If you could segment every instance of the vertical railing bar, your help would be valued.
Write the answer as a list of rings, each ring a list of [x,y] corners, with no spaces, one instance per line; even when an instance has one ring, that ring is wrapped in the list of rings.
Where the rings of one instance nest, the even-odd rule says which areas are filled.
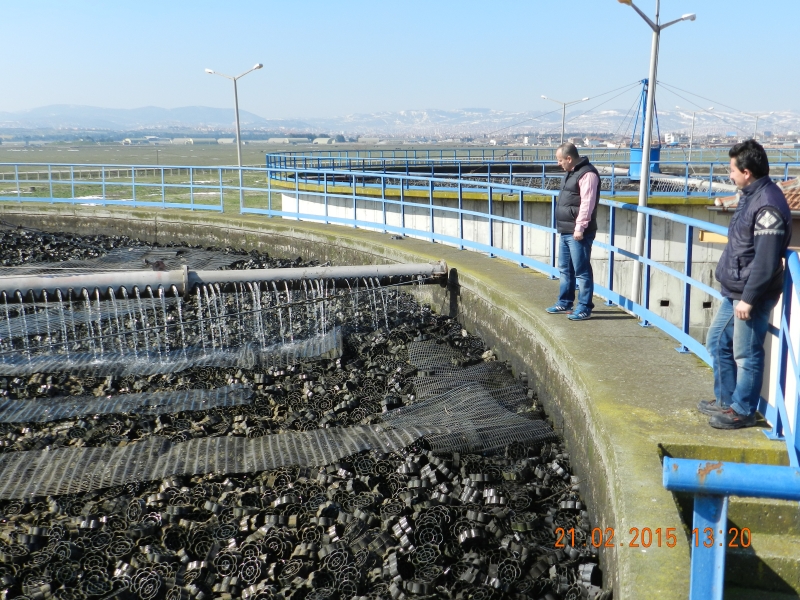
[[[464,239],[463,222],[464,218],[463,211],[463,183],[460,176],[461,167],[461,163],[459,161],[459,169],[458,192],[458,207],[459,211],[458,218],[459,216],[458,231],[459,235],[458,236],[461,243],[459,245],[459,250],[464,250],[463,239]]]
[[[651,268],[647,263],[644,270],[644,280],[642,301],[645,309],[649,310],[650,304]],[[652,226],[653,224],[652,215],[646,215],[645,240],[645,258],[650,259],[652,246]],[[645,317],[639,324],[643,327],[649,327],[650,324]]]
[[[682,331],[688,338],[690,321],[691,299],[691,285],[687,280],[683,284],[682,324]],[[686,225],[685,230],[685,243],[686,247],[685,256],[684,273],[687,277],[691,277],[692,273],[693,237],[693,232],[694,228],[690,225]],[[686,353],[690,352],[688,347],[684,344],[675,349],[682,353]]]
[[[616,210],[615,206],[611,205],[609,208],[609,239],[608,262],[608,267],[607,288],[613,292],[614,286],[614,267],[615,253],[613,249],[612,249],[615,245]],[[612,306],[614,304],[611,300],[607,300],[605,304],[608,306]]]

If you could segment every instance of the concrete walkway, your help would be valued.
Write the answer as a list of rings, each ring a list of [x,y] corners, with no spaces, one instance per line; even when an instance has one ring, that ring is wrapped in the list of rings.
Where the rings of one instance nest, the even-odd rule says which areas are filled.
[[[786,454],[783,443],[769,442],[758,427],[729,433],[711,429],[695,408],[698,400],[712,397],[711,369],[692,355],[675,352],[676,342],[655,328],[642,328],[634,318],[616,308],[604,306],[600,298],[592,320],[572,323],[563,315],[549,315],[543,310],[556,299],[558,282],[500,259],[414,239],[394,239],[378,232],[276,219],[163,211],[55,206],[0,205],[1,221],[55,231],[124,234],[160,242],[179,240],[194,244],[256,248],[278,255],[311,257],[340,264],[447,260],[452,275],[449,286],[423,286],[417,293],[440,313],[456,314],[463,325],[486,340],[502,360],[509,360],[516,371],[525,370],[554,424],[567,441],[583,497],[589,503],[594,525],[615,535],[600,557],[617,599],[685,599],[688,595],[690,542],[679,504],[661,484],[661,459],[663,455],[781,464]],[[631,547],[632,528],[651,528],[655,540],[649,548]],[[666,547],[666,529],[675,527],[678,543],[674,548]],[[662,547],[655,545],[657,529],[662,529]]]

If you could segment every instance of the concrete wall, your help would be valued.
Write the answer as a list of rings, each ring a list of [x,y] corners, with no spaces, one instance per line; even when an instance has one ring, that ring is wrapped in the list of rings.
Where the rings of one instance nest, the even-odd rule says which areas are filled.
[[[519,253],[522,245],[523,255],[550,265],[552,237],[549,233],[532,228],[525,228],[521,245],[519,227],[510,223],[493,222],[493,247]],[[686,251],[686,226],[663,218],[654,218],[651,251],[652,259],[679,272],[684,272]],[[652,269],[651,278],[650,307],[653,312],[678,327],[682,326],[684,285],[680,280],[657,269]],[[463,239],[489,245],[489,220],[465,214],[460,225],[457,213],[434,209],[433,229],[436,233],[457,238],[462,227]],[[692,247],[692,275],[699,281],[717,290],[719,286],[714,277],[714,270],[723,249],[722,245],[699,241],[699,231],[694,231]],[[690,299],[690,335],[704,343],[706,334],[719,302],[703,291],[692,289]],[[406,207],[402,216],[398,205],[387,204],[385,221],[386,225],[431,232],[430,208]],[[323,197],[313,194],[283,192],[282,199],[284,211],[324,216],[326,208]],[[615,246],[632,252],[636,229],[636,212],[616,210]],[[727,226],[731,214],[708,210],[704,204],[670,205],[670,213]],[[633,262],[615,252],[612,289],[627,296],[630,292]],[[523,220],[534,224],[549,225],[551,217],[550,202],[524,201],[523,206]],[[356,204],[355,219],[383,225],[384,218],[381,202],[359,199]],[[608,287],[609,259],[607,250],[594,246],[592,261],[596,284]],[[354,219],[352,198],[328,197],[327,217]],[[493,201],[494,215],[516,220],[519,216],[519,201]],[[598,213],[598,231],[596,242],[609,243],[609,206],[600,206]],[[463,209],[488,215],[487,200],[463,200]],[[458,200],[434,197],[435,206],[458,208]],[[425,204],[424,199],[412,201]]]

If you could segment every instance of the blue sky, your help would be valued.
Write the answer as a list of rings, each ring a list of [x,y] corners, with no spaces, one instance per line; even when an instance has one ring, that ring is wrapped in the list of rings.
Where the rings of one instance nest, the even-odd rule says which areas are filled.
[[[79,104],[114,108],[204,106],[229,107],[233,102],[230,82],[203,73],[206,67],[235,75],[262,61],[265,67],[240,81],[240,107],[268,118],[317,117],[407,109],[480,107],[518,111],[556,108],[539,97],[544,94],[563,100],[599,95],[647,76],[651,31],[632,9],[613,0],[457,0],[232,1],[128,0],[4,0],[0,56],[3,78],[0,111],[18,111],[51,104]],[[798,76],[800,0],[662,0],[662,22],[689,12],[697,13],[697,21],[680,23],[662,32],[659,80],[746,111],[800,109]],[[633,98],[630,94],[608,102],[607,107],[627,109]],[[680,99],[664,92],[658,102],[665,107],[683,103]],[[656,0],[638,0],[637,4],[652,17]]]

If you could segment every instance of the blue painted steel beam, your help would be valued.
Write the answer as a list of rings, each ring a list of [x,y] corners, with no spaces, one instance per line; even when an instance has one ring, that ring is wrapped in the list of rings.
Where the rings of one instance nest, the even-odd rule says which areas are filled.
[[[692,552],[690,572],[690,585],[689,600],[723,600],[725,562],[728,497],[699,494],[695,496],[693,512]]]
[[[790,500],[800,500],[800,468],[794,467],[675,458],[665,457],[663,464],[663,485],[667,490],[712,495],[725,496],[729,495]]]

